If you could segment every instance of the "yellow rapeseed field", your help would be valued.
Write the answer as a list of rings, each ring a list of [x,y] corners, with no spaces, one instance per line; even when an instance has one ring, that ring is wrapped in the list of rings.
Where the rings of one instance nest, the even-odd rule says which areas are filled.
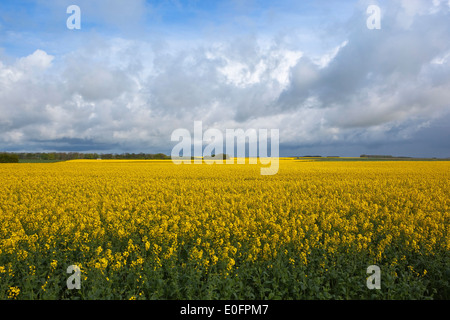
[[[174,164],[170,161],[81,160],[46,164],[4,164],[0,166],[0,299],[159,299],[292,299],[429,298],[448,299],[450,270],[449,199],[450,162],[441,161],[323,162],[281,159],[278,175],[261,176],[259,165],[215,165]],[[378,265],[381,270],[381,290],[369,290],[366,285],[368,265]],[[65,282],[70,275],[66,271],[71,264],[81,268],[81,288],[70,290]]]

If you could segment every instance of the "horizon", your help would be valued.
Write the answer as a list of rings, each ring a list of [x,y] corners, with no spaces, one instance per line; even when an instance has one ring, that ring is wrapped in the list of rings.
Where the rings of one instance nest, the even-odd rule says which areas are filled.
[[[362,154],[376,154],[420,158],[450,158],[450,53],[450,0],[385,1],[355,0],[302,2],[291,0],[272,2],[264,0],[248,1],[156,1],[136,0],[128,3],[121,1],[60,0],[51,2],[20,0],[0,2],[0,150],[7,152],[50,152],[170,154],[175,144],[171,139],[172,131],[181,128],[191,129],[195,121],[203,121],[205,129],[279,129],[279,157],[307,155],[358,157]],[[76,4],[80,9],[79,18],[68,8]],[[370,10],[372,5],[380,9],[381,16]]]
[[[168,157],[165,160],[171,159],[171,155],[160,152],[155,153],[135,152],[112,153],[108,152],[78,152],[74,151],[62,152],[55,151],[45,152],[32,152],[22,151],[16,152],[0,151],[0,154],[12,154],[24,156],[31,155],[48,155],[52,154],[57,155],[68,155],[97,156],[92,158],[72,159],[66,159],[69,160],[91,160],[95,159],[108,160],[163,160],[158,158],[145,159],[131,158],[109,158],[101,159],[101,156],[117,156],[121,157],[128,156],[163,156]],[[324,155],[314,154],[292,155],[278,156],[279,159],[288,158],[353,158],[384,159],[393,159],[397,160],[402,158],[409,159],[436,159],[441,160],[450,159],[450,157],[435,157],[431,156],[423,157],[413,157],[401,155],[379,154],[363,154],[363,153],[358,156],[340,155]],[[216,156],[230,156],[226,153],[219,153],[212,156],[207,155],[198,157],[196,156],[185,157],[181,156],[179,159],[191,158],[192,159],[196,158],[209,159]],[[257,156],[252,157],[247,155],[246,154],[245,159],[254,158],[258,159],[261,158],[274,158],[271,156],[267,156],[263,157]],[[243,158],[238,156],[234,155],[230,158],[236,159]]]

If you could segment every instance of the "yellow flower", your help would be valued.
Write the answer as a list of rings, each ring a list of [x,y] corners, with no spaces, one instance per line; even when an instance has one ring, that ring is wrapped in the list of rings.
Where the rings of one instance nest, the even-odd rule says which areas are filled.
[[[29,266],[29,274],[31,275],[35,275],[36,269],[37,268],[33,265],[31,266]]]
[[[229,270],[233,269],[232,268],[235,264],[235,260],[231,258],[230,258],[227,265],[227,269]]]
[[[53,272],[56,268],[58,263],[57,260],[52,260],[51,264],[50,262],[51,269]]]
[[[20,293],[20,289],[21,288],[13,286],[15,287],[10,287],[8,291],[8,299],[16,299]]]

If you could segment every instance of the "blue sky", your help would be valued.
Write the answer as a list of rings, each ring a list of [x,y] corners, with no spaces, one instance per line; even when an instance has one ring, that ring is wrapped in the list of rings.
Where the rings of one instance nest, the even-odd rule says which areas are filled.
[[[271,36],[283,31],[298,32],[313,32],[327,24],[331,25],[339,21],[344,21],[355,11],[355,1],[204,1],[144,1],[134,0],[135,5],[130,7],[128,1],[76,1],[70,0],[42,1],[9,0],[0,2],[0,19],[2,35],[1,41],[2,47],[6,52],[15,55],[33,52],[37,45],[52,47],[52,46],[70,43],[74,39],[65,26],[68,15],[65,9],[72,4],[80,5],[82,13],[82,29],[77,32],[83,34],[96,33],[106,38],[115,37],[137,38],[143,40],[149,40],[163,36],[173,39],[186,36],[194,38],[215,37],[230,37],[242,34],[257,34]]]
[[[280,128],[280,155],[318,154],[355,155],[365,153],[449,157],[450,130],[447,124],[450,119],[450,1],[436,0],[261,1],[232,0],[228,1],[60,0],[0,1],[0,151],[170,152],[172,131],[178,128],[192,129],[194,121],[203,121],[204,126],[221,130],[236,128]],[[67,7],[74,4],[81,8],[81,30],[66,29]],[[366,23],[368,6],[374,4],[381,8],[381,30],[368,30]]]

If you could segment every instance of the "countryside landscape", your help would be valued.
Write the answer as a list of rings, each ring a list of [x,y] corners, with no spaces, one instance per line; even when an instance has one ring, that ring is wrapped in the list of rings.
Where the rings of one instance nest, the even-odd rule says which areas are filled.
[[[171,1],[155,0],[113,1],[15,1],[0,2],[0,300],[4,302],[42,300],[166,301],[188,303],[164,310],[178,316],[217,317],[227,310],[235,315],[278,316],[271,301],[398,300],[450,300],[450,57],[450,1],[389,1],[278,1]],[[200,303],[236,302],[232,309],[216,303],[214,313]]]
[[[258,299],[448,299],[449,281],[448,251],[450,247],[448,190],[450,161],[323,161],[310,159],[282,158],[278,175],[261,177],[257,165],[176,165],[167,160],[72,160],[55,163],[30,163],[2,164],[1,209],[2,241],[0,266],[2,299],[20,298],[27,299]],[[365,279],[368,265],[378,265],[383,271],[383,290],[367,290]],[[64,270],[71,264],[81,268],[81,290],[70,290],[66,285],[67,275]]]

